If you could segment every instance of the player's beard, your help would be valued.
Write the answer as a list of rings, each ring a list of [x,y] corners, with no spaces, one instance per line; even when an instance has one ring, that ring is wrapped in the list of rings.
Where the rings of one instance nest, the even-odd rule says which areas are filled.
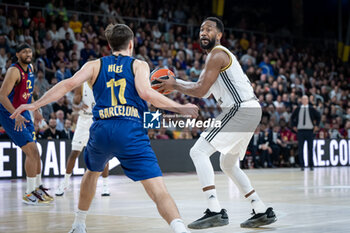
[[[208,44],[206,45],[205,46],[202,42],[202,40],[200,40],[200,47],[205,50],[211,50],[215,45],[215,40],[216,42],[215,38],[211,39],[210,41],[210,38]]]
[[[31,63],[32,59],[30,58],[31,59],[27,58],[23,58],[25,59],[20,58],[21,63],[26,64],[27,64],[27,65]]]

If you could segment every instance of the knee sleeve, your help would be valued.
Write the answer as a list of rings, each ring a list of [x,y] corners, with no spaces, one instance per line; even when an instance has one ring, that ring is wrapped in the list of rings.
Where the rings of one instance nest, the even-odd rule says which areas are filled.
[[[204,157],[210,157],[216,150],[209,142],[204,139],[205,138],[200,137],[195,144],[190,150],[190,156],[194,163],[200,159]]]
[[[222,171],[226,173],[231,172],[236,168],[239,168],[239,163],[238,165],[239,159],[239,154],[221,154],[220,157],[220,167]]]

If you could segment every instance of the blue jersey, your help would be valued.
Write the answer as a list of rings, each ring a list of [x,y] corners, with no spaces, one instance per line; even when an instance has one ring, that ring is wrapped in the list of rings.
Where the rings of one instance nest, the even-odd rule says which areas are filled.
[[[135,120],[143,123],[143,113],[148,110],[147,103],[141,99],[136,90],[133,69],[134,58],[128,56],[118,55],[119,56],[111,55],[112,56],[107,56],[100,59],[101,63],[100,71],[93,86],[93,92],[96,104],[93,109],[94,120],[115,118],[122,119]]]
[[[93,92],[96,104],[93,109],[94,122],[90,128],[89,140],[84,151],[84,157],[87,167],[91,171],[103,171],[107,162],[114,157],[117,157],[120,162],[125,174],[134,181],[143,180],[155,177],[161,176],[162,174],[158,164],[157,159],[151,147],[149,138],[146,131],[143,127],[143,115],[147,109],[147,103],[140,98],[135,87],[135,78],[133,72],[133,66],[134,58],[128,56],[116,55],[100,58],[101,64],[99,73],[93,87]]]

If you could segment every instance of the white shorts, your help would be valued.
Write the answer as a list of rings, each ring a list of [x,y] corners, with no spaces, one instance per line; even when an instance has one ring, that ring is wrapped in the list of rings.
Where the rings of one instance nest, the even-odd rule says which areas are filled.
[[[89,137],[89,129],[93,122],[93,120],[91,116],[86,116],[80,115],[78,118],[76,127],[73,138],[72,143],[72,150],[75,151],[82,151],[83,149],[87,144]]]
[[[201,137],[205,138],[216,150],[224,154],[232,153],[233,154],[239,153],[239,156],[241,160],[244,158],[247,147],[253,134],[261,119],[262,113],[260,103],[256,100],[250,100],[236,105],[231,108],[224,109],[222,113],[215,120],[221,120],[221,128],[209,128],[201,134]]]

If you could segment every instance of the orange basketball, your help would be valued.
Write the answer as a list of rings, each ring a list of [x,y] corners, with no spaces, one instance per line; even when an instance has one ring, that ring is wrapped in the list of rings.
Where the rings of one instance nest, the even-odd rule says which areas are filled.
[[[158,69],[153,71],[150,76],[151,76],[150,79],[152,87],[155,91],[156,90],[160,87],[156,87],[152,85],[158,84],[162,83],[157,80],[160,79],[167,79],[170,77],[168,76],[170,73],[170,76],[175,77],[174,73],[171,70],[163,68],[164,69]],[[172,91],[165,92],[161,91],[157,91],[162,94],[170,94]]]

